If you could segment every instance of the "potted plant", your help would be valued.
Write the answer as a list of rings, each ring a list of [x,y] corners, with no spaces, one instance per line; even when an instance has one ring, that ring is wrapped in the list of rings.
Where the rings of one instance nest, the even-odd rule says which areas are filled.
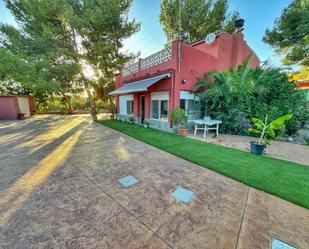
[[[293,117],[293,114],[286,114],[272,121],[268,121],[268,117],[266,114],[265,121],[263,121],[260,119],[256,118],[252,118],[252,122],[254,123],[254,128],[249,128],[248,131],[260,135],[258,140],[256,141],[250,141],[250,152],[257,155],[263,155],[267,144],[271,144],[270,143],[271,140],[275,139],[278,134],[278,131],[285,128],[285,122]]]
[[[173,124],[175,124],[178,129],[178,134],[182,136],[186,136],[188,131],[187,127],[188,117],[187,113],[182,109],[178,107],[172,111],[171,117]]]
[[[25,119],[25,113],[18,113],[18,119],[22,120]]]
[[[145,121],[144,120],[144,125],[143,123],[144,128],[148,128],[149,126],[149,122]]]
[[[128,120],[129,123],[134,124],[134,120],[135,121],[133,116],[129,116],[127,120]]]

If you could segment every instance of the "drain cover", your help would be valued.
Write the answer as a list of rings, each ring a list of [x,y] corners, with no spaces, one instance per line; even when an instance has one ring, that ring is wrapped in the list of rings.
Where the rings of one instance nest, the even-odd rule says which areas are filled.
[[[285,242],[282,241],[275,238],[272,238],[272,249],[297,249],[297,248],[285,243]]]
[[[182,202],[187,203],[191,201],[193,197],[193,192],[187,189],[180,187],[178,187],[175,191],[170,194],[172,196],[176,199]]]
[[[118,181],[123,187],[127,188],[137,183],[138,182],[140,181],[134,177],[130,175],[129,175],[127,176],[126,176],[122,178],[118,179]]]

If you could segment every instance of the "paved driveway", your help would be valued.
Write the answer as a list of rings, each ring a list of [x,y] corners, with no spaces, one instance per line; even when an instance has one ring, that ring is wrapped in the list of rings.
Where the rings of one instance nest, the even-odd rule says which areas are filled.
[[[271,237],[278,238],[300,249],[309,249],[309,210],[303,208],[262,192],[176,157],[122,134],[97,124],[91,123],[88,116],[38,116],[25,121],[0,122],[0,248],[124,248],[128,249],[143,248],[212,248],[241,248],[246,249],[271,248]],[[169,195],[178,187],[183,187],[193,192],[193,199],[187,203],[182,203]],[[127,189],[119,184],[118,179],[128,175],[133,176],[140,181]]]

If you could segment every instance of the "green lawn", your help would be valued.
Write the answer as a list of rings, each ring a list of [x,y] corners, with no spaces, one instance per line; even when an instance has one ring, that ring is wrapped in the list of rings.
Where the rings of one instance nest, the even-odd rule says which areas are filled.
[[[309,208],[309,166],[294,163],[263,156],[258,156],[238,150],[207,143],[183,137],[170,133],[158,130],[135,125],[115,120],[100,120],[99,123],[111,128],[122,132],[128,135],[175,155],[197,164],[203,167],[210,169],[253,187],[275,195],[295,203],[304,207]]]

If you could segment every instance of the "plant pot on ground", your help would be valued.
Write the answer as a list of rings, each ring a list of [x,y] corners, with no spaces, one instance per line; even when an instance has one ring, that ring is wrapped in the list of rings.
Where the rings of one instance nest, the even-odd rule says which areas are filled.
[[[134,120],[135,121],[133,116],[129,116],[131,117],[128,117],[127,121],[132,124],[134,124]]]
[[[257,141],[250,141],[250,152],[257,155],[263,155],[267,144],[270,144],[270,141],[274,139],[278,136],[280,130],[282,131],[285,127],[285,122],[293,117],[293,114],[289,114],[282,116],[272,121],[269,121],[267,114],[264,121],[260,119],[256,118],[252,118],[252,121],[255,127],[247,129],[252,133],[259,134],[259,137]]]
[[[25,119],[25,113],[18,113],[18,119],[21,120]]]
[[[264,144],[259,144],[254,141],[250,141],[250,152],[257,155],[263,155],[264,153],[264,149],[265,151],[266,145]]]
[[[188,130],[189,129],[185,128],[180,127],[179,129],[178,127],[178,134],[182,136],[187,136]]]
[[[144,128],[149,128],[149,122],[145,121],[144,120],[144,125],[143,123]]]
[[[178,129],[178,134],[182,136],[187,136],[188,129],[187,128],[188,116],[186,112],[182,109],[178,107],[172,111],[171,118],[173,123]]]

